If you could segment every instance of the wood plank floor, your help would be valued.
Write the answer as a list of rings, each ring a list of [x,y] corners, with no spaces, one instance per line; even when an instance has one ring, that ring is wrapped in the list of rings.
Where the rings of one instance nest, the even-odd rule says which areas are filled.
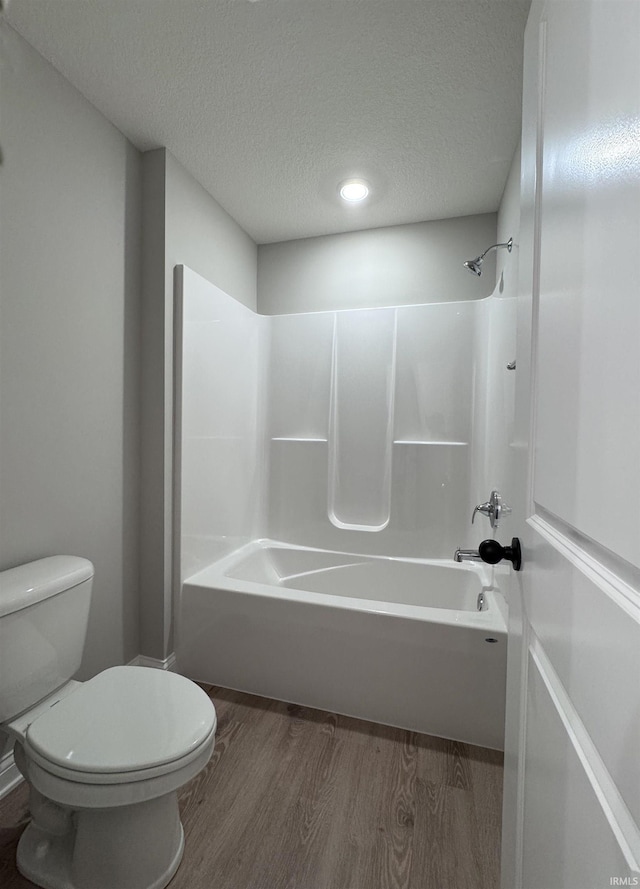
[[[217,688],[205,687],[215,703],[218,715],[217,744],[209,766],[182,790],[180,800],[187,847],[182,865],[170,885],[171,889],[498,889],[502,784],[502,755],[497,752]],[[5,889],[28,889],[33,885],[18,874],[15,865],[15,847],[28,819],[26,786],[21,785],[0,802],[0,885]]]

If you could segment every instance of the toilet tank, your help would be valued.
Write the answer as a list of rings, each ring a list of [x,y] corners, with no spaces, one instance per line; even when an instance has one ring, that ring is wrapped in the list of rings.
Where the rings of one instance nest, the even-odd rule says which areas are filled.
[[[0,573],[0,724],[13,718],[65,684],[79,669],[85,642],[94,570],[92,563],[86,559],[70,556],[53,556],[26,564]]]

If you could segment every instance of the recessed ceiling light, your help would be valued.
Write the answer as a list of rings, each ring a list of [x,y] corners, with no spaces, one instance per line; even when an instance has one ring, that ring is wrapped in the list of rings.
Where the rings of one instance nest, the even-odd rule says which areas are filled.
[[[339,193],[342,199],[350,203],[357,203],[363,201],[369,195],[369,186],[363,179],[349,179],[342,183],[339,189]]]

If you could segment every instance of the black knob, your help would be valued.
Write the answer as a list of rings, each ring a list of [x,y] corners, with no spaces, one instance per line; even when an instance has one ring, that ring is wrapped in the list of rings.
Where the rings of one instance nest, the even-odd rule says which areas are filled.
[[[504,547],[495,540],[491,539],[484,540],[479,546],[478,551],[480,556],[483,561],[489,564],[496,564],[504,559],[510,561],[516,571],[520,571],[522,562],[520,542],[518,538],[513,538],[510,547]]]

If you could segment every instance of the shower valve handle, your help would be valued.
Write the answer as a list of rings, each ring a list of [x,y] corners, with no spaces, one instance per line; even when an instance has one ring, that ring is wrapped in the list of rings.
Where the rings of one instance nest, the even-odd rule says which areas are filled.
[[[498,525],[502,516],[510,514],[512,509],[503,502],[501,494],[496,490],[492,490],[489,501],[478,505],[473,510],[471,522],[473,524],[477,511],[490,519],[491,528],[495,529]]]
[[[474,523],[475,516],[477,512],[479,512],[486,516],[491,518],[494,514],[494,504],[488,501],[488,502],[478,505],[474,509],[472,515],[471,523]]]
[[[511,546],[504,547],[497,541],[493,539],[488,539],[481,542],[478,549],[479,554],[482,560],[489,564],[496,564],[502,561],[503,559],[511,562],[515,571],[520,571],[522,563],[521,546],[518,538],[514,537],[511,542]]]

